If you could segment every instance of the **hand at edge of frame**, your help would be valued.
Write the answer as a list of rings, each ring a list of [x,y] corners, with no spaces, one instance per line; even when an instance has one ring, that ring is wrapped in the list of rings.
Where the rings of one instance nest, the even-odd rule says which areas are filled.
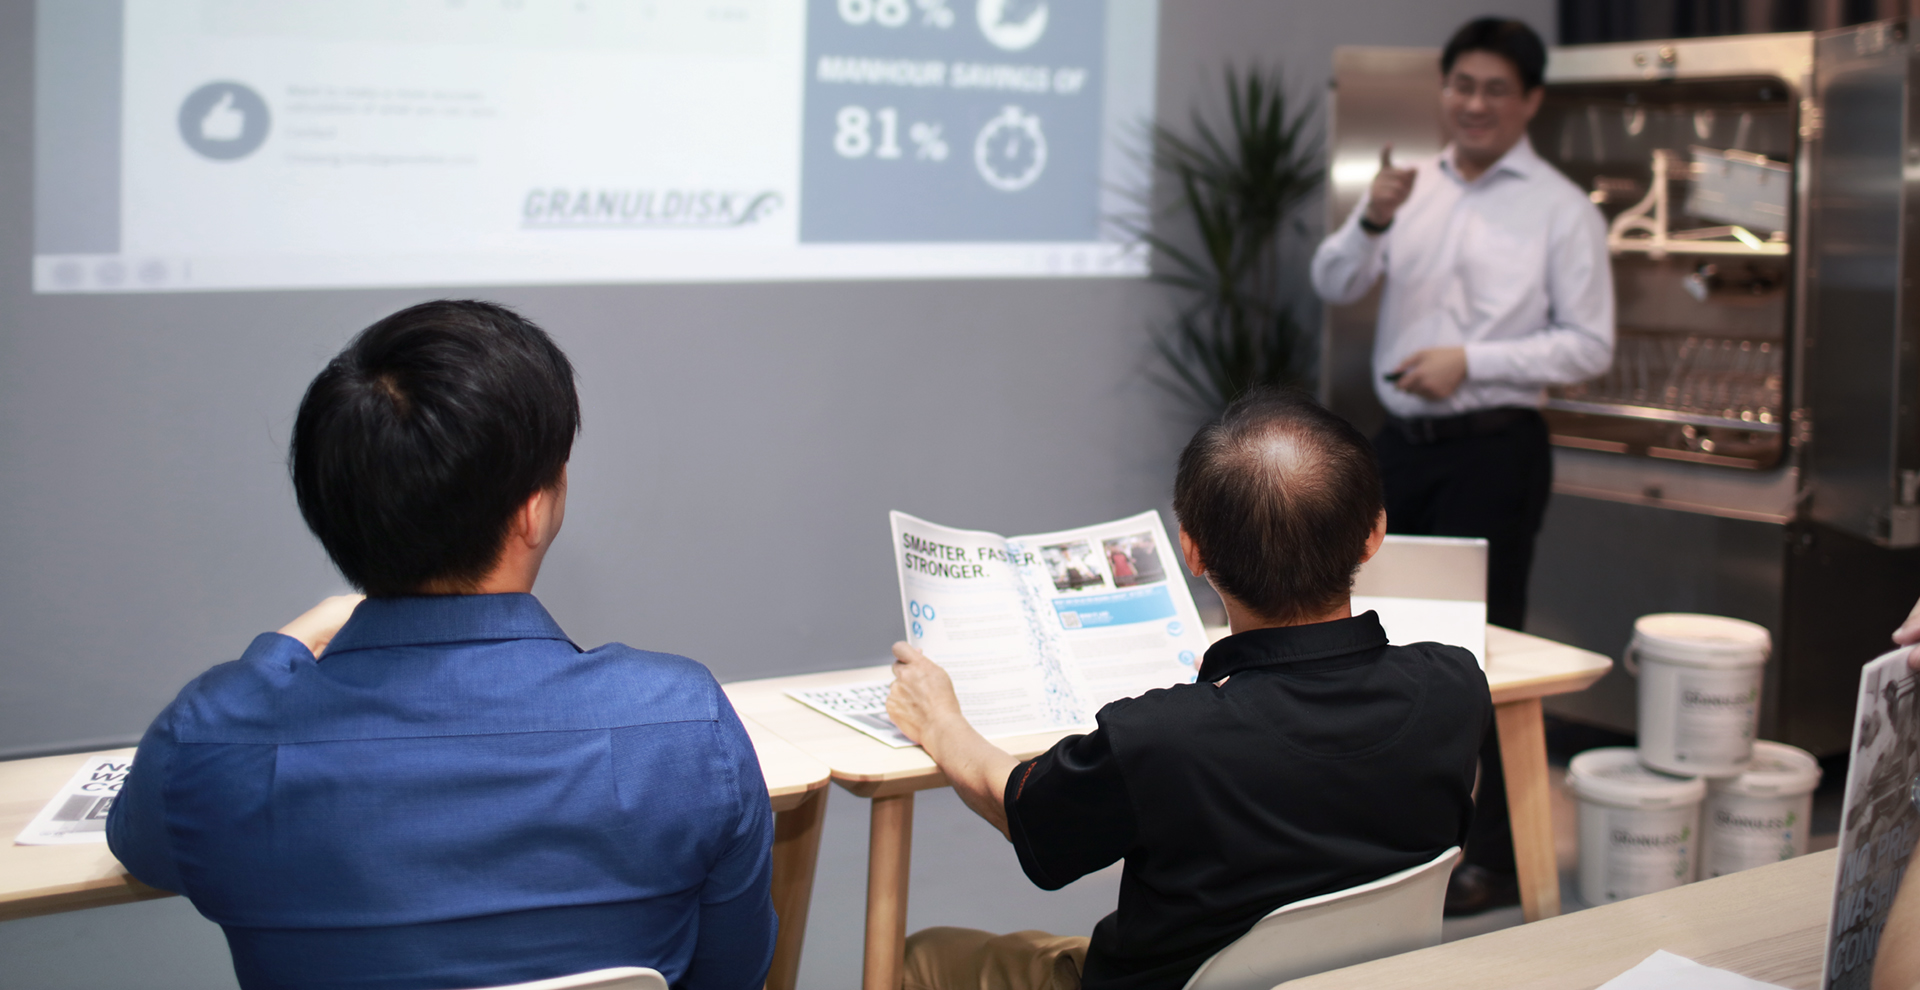
[[[904,642],[896,642],[891,649],[897,661],[893,664],[894,682],[886,704],[888,715],[903,734],[918,743],[924,744],[928,728],[944,717],[960,717],[961,711],[950,675],[940,666],[916,648]]]
[[[349,594],[328,597],[278,630],[282,634],[301,642],[317,659],[366,596],[359,594]]]
[[[1399,376],[1394,382],[1395,387],[1401,391],[1434,401],[1444,400],[1454,394],[1467,377],[1469,367],[1464,347],[1439,347],[1424,349],[1413,354],[1401,363],[1395,371]]]

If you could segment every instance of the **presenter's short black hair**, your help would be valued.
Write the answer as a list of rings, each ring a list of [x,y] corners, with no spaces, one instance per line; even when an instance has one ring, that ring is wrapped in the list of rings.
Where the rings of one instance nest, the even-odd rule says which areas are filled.
[[[1502,57],[1513,65],[1526,91],[1532,91],[1543,84],[1547,53],[1544,43],[1534,30],[1521,21],[1491,17],[1482,17],[1469,22],[1455,33],[1444,48],[1440,64],[1442,76],[1449,74],[1460,56],[1473,51],[1483,51]]]
[[[1273,389],[1250,392],[1195,435],[1180,456],[1173,506],[1182,528],[1195,543],[1214,586],[1270,622],[1298,622],[1323,616],[1347,598],[1376,520],[1385,505],[1382,484],[1372,444],[1349,423],[1298,391]]]
[[[433,582],[465,587],[482,579],[499,559],[513,514],[533,493],[559,484],[581,421],[572,365],[542,329],[505,307],[478,301],[435,301],[404,309],[366,328],[313,380],[298,409],[288,464],[301,514],[347,580],[373,597],[415,594]]]

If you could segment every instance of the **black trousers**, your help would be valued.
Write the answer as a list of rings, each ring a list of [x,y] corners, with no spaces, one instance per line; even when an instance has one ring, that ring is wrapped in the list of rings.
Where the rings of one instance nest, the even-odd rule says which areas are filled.
[[[1488,621],[1514,629],[1523,628],[1534,545],[1551,488],[1552,462],[1545,420],[1533,412],[1497,433],[1414,444],[1390,423],[1375,439],[1386,493],[1389,532],[1413,535],[1483,537],[1489,540]],[[1462,861],[1503,873],[1515,870],[1507,801],[1496,733],[1490,728],[1482,744],[1476,814]]]

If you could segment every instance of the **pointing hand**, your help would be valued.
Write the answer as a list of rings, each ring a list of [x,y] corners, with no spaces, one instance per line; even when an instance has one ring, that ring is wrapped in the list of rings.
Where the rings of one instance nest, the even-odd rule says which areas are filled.
[[[1415,169],[1394,168],[1391,157],[1392,147],[1390,143],[1383,147],[1380,159],[1380,168],[1372,182],[1365,218],[1374,225],[1383,227],[1390,223],[1399,208],[1405,204],[1411,193],[1417,173]]]

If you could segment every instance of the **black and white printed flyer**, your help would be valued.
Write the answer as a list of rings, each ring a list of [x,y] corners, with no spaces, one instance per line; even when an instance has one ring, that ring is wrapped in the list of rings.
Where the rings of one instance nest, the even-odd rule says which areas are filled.
[[[1877,657],[1862,669],[1841,829],[1834,905],[1827,943],[1823,986],[1829,990],[1868,990],[1876,952],[1891,907],[1920,836],[1920,810],[1916,809],[1915,773],[1920,773],[1920,692],[1916,691],[1916,676],[1907,663],[1908,647]]]

